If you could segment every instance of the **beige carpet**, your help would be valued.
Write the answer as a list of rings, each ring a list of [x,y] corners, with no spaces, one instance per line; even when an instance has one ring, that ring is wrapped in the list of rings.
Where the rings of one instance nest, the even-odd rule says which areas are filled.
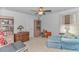
[[[27,47],[29,52],[68,52],[68,50],[64,50],[53,48],[47,48],[46,45],[47,39],[43,38],[33,38],[28,41],[26,42],[25,43]]]

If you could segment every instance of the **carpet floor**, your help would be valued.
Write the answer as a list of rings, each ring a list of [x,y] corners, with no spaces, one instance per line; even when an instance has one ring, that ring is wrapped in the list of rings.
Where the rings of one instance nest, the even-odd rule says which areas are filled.
[[[46,45],[48,39],[44,38],[31,38],[30,40],[25,42],[25,43],[27,47],[29,52],[70,52],[70,50],[65,50],[53,48],[48,48]]]

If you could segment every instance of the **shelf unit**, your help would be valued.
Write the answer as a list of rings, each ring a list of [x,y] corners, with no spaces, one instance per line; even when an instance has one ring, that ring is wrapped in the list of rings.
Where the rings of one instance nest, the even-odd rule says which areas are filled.
[[[39,37],[41,33],[41,20],[34,20],[34,37]]]
[[[7,42],[4,44],[8,44],[14,42],[14,18],[12,17],[4,16],[0,16],[0,31],[4,33],[4,40]]]

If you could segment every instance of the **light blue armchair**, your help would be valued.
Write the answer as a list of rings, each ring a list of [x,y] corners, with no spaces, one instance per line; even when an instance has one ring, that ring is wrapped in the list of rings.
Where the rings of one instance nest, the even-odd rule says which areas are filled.
[[[49,48],[55,48],[66,49],[79,51],[79,39],[78,38],[74,39],[68,38],[61,38],[58,36],[52,36],[52,37],[48,39],[47,46]]]

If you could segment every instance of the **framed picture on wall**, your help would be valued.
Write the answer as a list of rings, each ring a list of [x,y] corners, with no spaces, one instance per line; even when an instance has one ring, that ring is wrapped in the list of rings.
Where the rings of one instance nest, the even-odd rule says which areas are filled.
[[[62,18],[62,24],[65,25],[75,24],[76,22],[76,18],[74,14],[66,14],[68,15],[63,15]]]
[[[64,18],[64,24],[68,24],[67,25],[71,24],[70,19],[71,21],[71,15],[65,15]]]

